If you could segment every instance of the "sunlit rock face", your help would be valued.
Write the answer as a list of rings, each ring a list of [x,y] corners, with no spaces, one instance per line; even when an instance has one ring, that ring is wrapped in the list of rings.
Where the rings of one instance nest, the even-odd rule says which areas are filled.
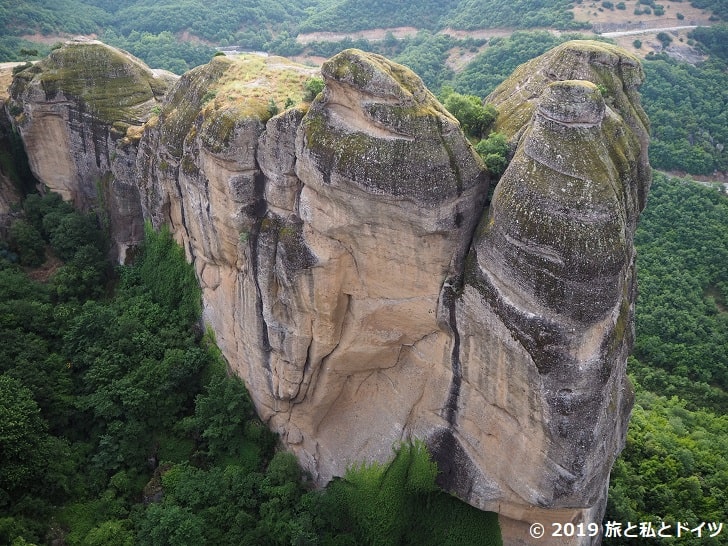
[[[116,243],[113,256],[123,258],[129,242],[138,243],[143,236],[141,209],[135,170],[136,145],[144,123],[150,118],[153,109],[176,79],[173,74],[149,69],[145,64],[127,53],[93,40],[80,40],[70,42],[55,50],[46,58],[18,74],[10,89],[9,111],[13,114],[13,120],[23,139],[31,168],[37,179],[49,189],[56,192],[82,209],[105,209],[112,238]]]
[[[113,74],[133,74],[149,84],[125,113],[126,131],[116,126],[119,116],[92,102],[105,88],[103,104],[132,101],[92,79],[83,93],[71,84],[49,84],[77,46],[97,48],[87,55],[124,55],[100,44],[70,44],[15,80],[12,100],[23,112],[15,116],[38,179],[77,203],[106,209],[119,227],[112,231],[119,249],[137,243],[143,220],[169,225],[194,265],[203,290],[204,315],[233,371],[244,378],[261,416],[321,486],[357,461],[387,461],[398,441],[424,439],[439,466],[441,485],[476,507],[499,512],[505,544],[535,544],[528,531],[531,522],[599,523],[605,506],[609,470],[624,441],[631,399],[624,363],[631,348],[635,290],[633,234],[651,181],[647,155],[647,123],[636,92],[643,76],[637,60],[611,45],[571,41],[522,66],[487,99],[499,112],[497,127],[512,144],[513,158],[487,205],[489,175],[455,120],[411,71],[376,55],[348,49],[322,65],[325,88],[312,102],[303,101],[305,81],[318,71],[275,57],[218,58],[183,75],[162,97],[154,88],[155,74],[129,56]],[[599,537],[550,538],[548,534],[538,544],[591,544]],[[48,134],[64,142],[52,150]],[[80,69],[70,81],[85,81]]]

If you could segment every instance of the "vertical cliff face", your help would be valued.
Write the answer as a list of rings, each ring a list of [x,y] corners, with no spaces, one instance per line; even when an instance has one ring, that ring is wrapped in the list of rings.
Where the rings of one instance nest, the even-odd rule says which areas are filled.
[[[289,401],[290,415],[277,411],[273,422],[289,428],[288,439],[322,480],[342,474],[348,464],[361,459],[388,459],[393,444],[408,437],[421,412],[438,419],[442,401],[438,396],[448,379],[450,334],[437,310],[442,283],[458,271],[471,234],[482,208],[487,187],[481,164],[455,122],[411,71],[376,56],[348,50],[324,64],[325,92],[312,104],[301,125],[296,141],[296,172],[302,185],[298,200],[298,215],[302,223],[302,241],[316,263],[299,274],[298,286],[285,287],[283,301],[294,300],[303,314],[289,307],[275,323],[280,331],[301,331],[285,320],[286,314],[303,319],[310,334],[298,355],[285,350],[285,344],[273,348],[274,364],[302,373],[292,388],[275,393],[280,402]]]
[[[135,172],[136,142],[140,137],[143,125],[176,78],[172,73],[151,70],[139,60],[126,53],[97,41],[73,41],[51,52],[50,56],[17,75],[12,84],[8,109],[24,141],[31,169],[39,181],[83,209],[98,207],[109,215],[112,239],[117,242],[116,255],[123,258],[128,243],[137,243],[143,236]]]
[[[633,235],[650,181],[647,159],[647,122],[635,91],[642,78],[638,62],[614,47],[593,43],[568,43],[523,67],[487,99],[499,109],[499,127],[516,147],[513,159],[495,191],[490,209],[482,218],[468,256],[463,291],[455,306],[461,341],[462,379],[467,395],[455,420],[454,435],[481,470],[471,482],[489,492],[480,496],[484,508],[498,508],[502,515],[522,520],[522,504],[569,510],[584,522],[593,521],[603,504],[610,466],[623,445],[633,395],[625,375],[626,359],[631,348],[635,283]],[[508,534],[528,538],[528,528],[502,518],[502,525],[513,528]],[[498,460],[480,456],[498,449],[506,447],[511,456]],[[533,521],[547,522],[551,515],[533,513]],[[597,507],[580,513],[575,507]]]
[[[279,58],[220,58],[185,74],[157,106],[154,74],[127,56],[122,68],[107,60],[112,73],[141,82],[145,93],[115,92],[78,72],[68,83],[57,75],[69,56],[115,58],[122,54],[99,44],[70,44],[15,80],[12,99],[34,172],[45,184],[82,204],[103,202],[118,225],[138,226],[145,219],[170,225],[192,261],[203,289],[204,314],[233,370],[245,379],[259,412],[321,485],[359,460],[388,460],[394,443],[416,437],[425,441],[438,462],[441,485],[477,507],[500,512],[506,544],[530,543],[528,523],[598,522],[603,512],[609,470],[623,443],[631,396],[624,369],[632,341],[633,302],[635,294],[633,234],[649,185],[646,120],[636,90],[642,78],[638,62],[616,48],[591,42],[570,42],[518,69],[488,100],[499,109],[499,128],[513,144],[514,156],[487,209],[488,174],[457,124],[411,71],[379,56],[348,49],[324,64],[325,90],[310,104],[301,102],[305,82],[315,71]],[[117,227],[113,233],[120,247],[137,242],[137,229]],[[124,116],[108,113],[108,102],[124,104]],[[112,181],[112,196],[95,178]],[[43,135],[65,142],[57,151]],[[115,125],[123,117],[128,125],[122,135]],[[573,545],[597,540],[574,537]],[[285,102],[295,106],[276,114]]]

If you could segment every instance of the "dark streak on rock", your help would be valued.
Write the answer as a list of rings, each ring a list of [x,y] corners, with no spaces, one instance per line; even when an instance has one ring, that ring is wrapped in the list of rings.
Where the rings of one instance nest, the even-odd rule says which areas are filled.
[[[447,400],[443,409],[444,417],[450,426],[455,426],[458,412],[458,403],[462,380],[462,368],[460,360],[460,336],[457,328],[456,309],[456,294],[452,285],[453,279],[448,279],[444,285],[441,293],[443,307],[448,310],[448,324],[453,338],[451,356],[452,379],[449,389]]]
[[[268,329],[263,312],[263,307],[262,296],[259,279],[259,241],[261,229],[267,210],[267,204],[264,197],[265,183],[265,177],[259,170],[254,177],[254,190],[255,202],[250,212],[255,217],[255,221],[251,229],[248,240],[249,244],[252,278],[254,282],[256,291],[256,307],[257,315],[261,321],[261,340],[264,356],[265,354],[263,365],[266,370],[270,371],[270,358],[271,347],[268,334]]]
[[[453,433],[451,429],[442,428],[435,431],[431,437],[425,442],[438,468],[438,474],[436,480],[437,485],[446,491],[454,493],[465,499],[469,498],[473,488],[474,479],[476,474],[476,467]]]

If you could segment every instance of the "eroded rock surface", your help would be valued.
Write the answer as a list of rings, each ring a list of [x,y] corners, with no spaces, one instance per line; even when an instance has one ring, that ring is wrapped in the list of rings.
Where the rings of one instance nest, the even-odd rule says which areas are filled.
[[[129,54],[96,41],[80,40],[68,43],[15,77],[10,90],[11,96],[7,108],[24,141],[31,169],[39,181],[83,209],[95,208],[108,214],[112,239],[116,242],[115,256],[123,258],[128,244],[138,243],[143,237],[143,224],[135,168],[136,144],[141,134],[142,126],[150,117],[154,108],[176,79],[173,74],[162,71],[153,71],[140,61]]]
[[[123,117],[95,103],[103,85],[91,81],[82,93],[56,77],[71,53],[117,59],[118,52],[99,44],[70,44],[16,79],[12,99],[23,111],[15,120],[25,139],[34,172],[43,183],[80,203],[101,203],[131,226],[169,224],[195,267],[203,289],[204,314],[233,370],[245,379],[260,414],[321,485],[356,461],[388,460],[397,442],[417,437],[427,442],[439,465],[442,485],[476,507],[500,512],[505,544],[530,544],[529,523],[599,522],[604,509],[609,470],[623,444],[631,398],[624,367],[631,347],[635,288],[633,234],[649,185],[646,120],[636,90],[643,78],[638,62],[618,48],[592,42],[570,42],[518,69],[488,100],[499,109],[499,128],[512,142],[514,156],[487,208],[488,175],[457,123],[412,72],[379,56],[348,49],[323,65],[324,90],[312,103],[302,102],[304,83],[316,71],[278,58],[219,58],[182,76],[158,106],[153,73],[129,57],[116,72],[145,83],[137,94],[105,92],[103,104],[124,102]],[[94,181],[106,175],[118,185],[115,202]],[[115,230],[120,248],[138,241],[137,230]],[[597,538],[571,538],[572,545],[598,542]],[[117,136],[119,118],[129,125]],[[86,81],[80,70],[69,81]]]
[[[479,470],[470,480],[489,492],[479,496],[481,507],[500,511],[502,525],[508,535],[529,543],[528,527],[513,520],[553,521],[552,509],[560,509],[555,520],[587,523],[601,520],[610,466],[622,448],[633,397],[624,369],[632,344],[635,283],[633,234],[651,180],[647,160],[647,122],[635,91],[642,79],[638,62],[617,48],[594,43],[568,43],[521,68],[488,98],[501,112],[500,127],[515,144],[515,154],[495,192],[489,211],[483,216],[469,254],[462,294],[455,305],[462,342],[462,381],[469,393],[459,409],[454,433]],[[486,456],[499,445],[512,455],[498,461]],[[523,504],[550,509],[523,517]],[[512,98],[518,94],[527,99],[531,116],[523,116],[523,105]],[[513,467],[520,469],[513,480]]]

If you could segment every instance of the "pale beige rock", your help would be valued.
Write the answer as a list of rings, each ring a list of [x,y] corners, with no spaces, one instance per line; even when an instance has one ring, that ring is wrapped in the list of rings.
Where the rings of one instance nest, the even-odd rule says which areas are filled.
[[[126,53],[92,40],[74,40],[53,51],[50,56],[17,75],[10,89],[10,110],[19,111],[12,120],[22,137],[32,172],[43,185],[84,210],[103,207],[108,217],[112,240],[117,244],[113,251],[114,258],[123,261],[128,246],[136,244],[143,238],[143,227],[135,165],[136,152],[134,135],[150,117],[159,99],[176,78],[168,73],[152,71],[137,59]]]

